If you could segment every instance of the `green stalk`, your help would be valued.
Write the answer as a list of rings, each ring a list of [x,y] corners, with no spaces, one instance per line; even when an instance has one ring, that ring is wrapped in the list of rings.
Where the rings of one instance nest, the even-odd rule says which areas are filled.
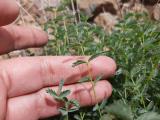
[[[100,116],[100,120],[102,119],[102,115],[98,102],[95,89],[95,84],[93,78],[92,79],[91,67],[89,63],[90,62],[87,62],[87,66],[89,71],[89,75],[90,81],[92,85],[93,90],[95,99],[96,101],[97,106],[98,104],[98,111]]]

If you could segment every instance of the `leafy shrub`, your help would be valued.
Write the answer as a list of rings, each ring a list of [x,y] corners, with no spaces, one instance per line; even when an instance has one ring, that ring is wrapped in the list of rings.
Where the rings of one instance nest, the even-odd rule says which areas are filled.
[[[46,31],[50,29],[53,36],[45,48],[46,55],[91,55],[105,51],[105,55],[107,55],[115,59],[118,65],[118,69],[114,78],[112,78],[111,82],[113,86],[113,94],[111,98],[107,101],[102,102],[101,107],[103,115],[103,120],[160,120],[159,111],[160,113],[160,23],[154,22],[149,19],[146,14],[129,14],[121,21],[117,24],[112,34],[108,35],[103,29],[93,24],[87,23],[87,17],[82,14],[79,15],[80,21],[76,23],[76,19],[73,13],[68,10],[64,5],[58,9],[54,10],[56,17],[52,20],[48,22],[45,27]],[[99,120],[99,114],[91,108],[83,108],[68,117],[69,119],[84,120]]]

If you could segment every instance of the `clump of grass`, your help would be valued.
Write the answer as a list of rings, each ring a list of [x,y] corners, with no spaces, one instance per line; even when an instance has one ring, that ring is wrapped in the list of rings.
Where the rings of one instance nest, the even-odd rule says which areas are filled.
[[[48,46],[45,47],[45,51],[46,55],[91,55],[105,51],[109,51],[104,54],[114,58],[118,65],[118,69],[114,78],[112,78],[111,82],[113,86],[113,94],[111,98],[103,102],[101,111],[103,116],[104,120],[141,120],[145,119],[150,120],[159,120],[160,118],[158,113],[160,113],[160,47],[160,23],[150,20],[146,14],[127,14],[125,18],[116,25],[114,30],[111,35],[107,35],[105,31],[101,28],[95,25],[87,23],[87,17],[80,13],[81,22],[75,23],[75,17],[72,13],[68,11],[65,6],[61,7],[62,8],[55,11],[61,14],[57,14],[55,18],[46,24],[46,30],[52,29],[52,34],[53,36],[49,42]],[[100,119],[99,114],[91,108],[83,108],[71,115],[68,119],[75,120],[96,120]]]

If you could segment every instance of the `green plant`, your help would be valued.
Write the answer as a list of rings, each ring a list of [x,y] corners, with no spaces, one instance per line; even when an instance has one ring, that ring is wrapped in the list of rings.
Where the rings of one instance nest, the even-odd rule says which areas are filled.
[[[160,106],[160,40],[160,23],[150,20],[146,14],[136,13],[127,14],[126,17],[117,24],[112,34],[108,35],[102,28],[95,25],[87,23],[87,17],[80,13],[80,22],[76,23],[75,21],[75,17],[64,5],[61,9],[57,9],[56,12],[59,12],[55,18],[47,23],[45,27],[46,31],[49,29],[53,29],[51,33],[53,36],[45,48],[46,55],[92,55],[100,53],[104,51],[110,51],[103,54],[109,56],[117,61],[118,68],[115,77],[111,78],[111,82],[113,86],[113,93],[110,99],[106,101],[101,110],[102,119],[107,120],[125,120],[129,119],[136,120],[141,120],[151,118],[147,120],[159,120]],[[100,119],[100,115],[91,107],[81,109],[70,116],[69,115],[69,119],[74,120],[96,120]],[[77,61],[76,65],[77,64],[87,64],[87,61]],[[84,82],[90,79],[88,78],[84,78],[79,82]],[[120,111],[124,108],[124,112]],[[126,116],[130,114],[132,116]]]
[[[104,116],[103,117],[104,120],[156,120],[160,120],[160,114],[159,114],[155,112],[147,112],[141,115],[137,118],[135,119],[133,113],[132,108],[131,110],[131,106],[130,106],[122,101],[123,100],[118,100],[120,101],[116,101],[112,104],[106,107],[105,109],[108,114],[107,114]]]
[[[92,75],[90,64],[91,61],[102,54],[103,53],[98,53],[94,55],[93,55],[86,61],[82,60],[78,60],[74,63],[73,63],[72,67],[75,67],[81,64],[86,64],[88,68],[89,74],[89,76],[84,78],[81,78],[83,79],[79,81],[81,82],[90,81],[92,85],[92,88],[94,92],[94,96],[97,102],[97,96],[95,90],[95,88],[94,88],[97,81],[98,83],[99,79],[100,81],[103,75],[97,76],[95,80],[93,80]],[[98,103],[97,103],[93,109],[94,111],[98,111],[99,113],[100,118],[99,119],[101,120],[102,117],[101,108]]]
[[[64,84],[64,80],[61,80],[59,85],[58,90],[57,92],[52,90],[53,89],[48,89],[47,92],[48,93],[56,100],[61,103],[64,104],[64,107],[60,108],[59,110],[62,115],[63,115],[65,120],[68,120],[68,114],[72,112],[74,112],[80,109],[78,108],[80,107],[78,101],[77,101],[73,99],[70,100],[66,97],[70,94],[70,90],[68,90],[62,91],[62,88]]]
[[[160,105],[159,97],[160,89],[159,84],[160,86],[160,71],[159,67],[160,59],[160,24],[156,22],[149,20],[148,16],[144,14],[128,14],[123,21],[122,21],[116,26],[116,30],[112,34],[112,35],[108,37],[106,44],[108,45],[111,50],[108,55],[111,56],[116,60],[119,67],[117,73],[112,82],[114,88],[113,91],[112,99],[110,99],[112,102],[117,99],[121,99],[122,100],[130,105],[133,112],[134,119],[143,114],[147,112],[155,112],[155,111],[159,113]]]

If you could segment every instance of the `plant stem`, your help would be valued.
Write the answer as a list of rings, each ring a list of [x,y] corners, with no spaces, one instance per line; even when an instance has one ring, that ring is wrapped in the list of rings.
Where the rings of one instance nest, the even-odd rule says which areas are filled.
[[[100,116],[100,120],[102,119],[102,115],[98,102],[95,89],[95,84],[93,80],[91,71],[91,67],[89,63],[90,62],[87,62],[87,66],[89,71],[89,76],[92,86],[94,94],[94,95],[96,102],[97,106],[98,104],[98,111]]]

